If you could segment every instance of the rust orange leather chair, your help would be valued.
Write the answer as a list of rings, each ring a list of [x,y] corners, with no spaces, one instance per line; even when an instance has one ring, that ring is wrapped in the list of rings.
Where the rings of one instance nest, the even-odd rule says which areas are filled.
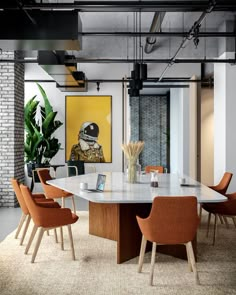
[[[25,221],[25,226],[23,232],[20,242],[20,245],[22,245],[24,241],[25,236],[27,232],[31,218],[31,216],[25,202],[20,189],[20,185],[17,179],[12,178],[11,181],[13,188],[20,206],[22,211],[22,215],[16,232],[15,237],[17,239],[22,227]],[[36,194],[38,193],[32,194],[33,199],[34,197],[35,202],[40,203],[48,204],[50,206],[60,207],[58,203],[54,202],[53,200],[47,199],[45,198],[44,194]],[[55,235],[56,240],[57,242],[57,238]]]
[[[151,173],[149,172],[156,170],[154,171],[158,170],[159,173],[164,173],[164,167],[162,166],[146,166],[145,169],[145,173]]]
[[[211,215],[212,213],[215,217],[214,223],[213,242],[213,246],[215,243],[216,238],[217,218],[219,217],[223,217],[227,226],[228,226],[227,217],[233,218],[232,219],[236,227],[236,220],[235,222],[236,212],[236,193],[231,193],[233,194],[228,194],[225,196],[229,199],[227,201],[218,203],[209,203],[203,204],[203,208],[209,213],[208,219],[207,232],[207,236],[208,236],[210,224]]]
[[[52,178],[48,169],[41,169],[37,171],[37,172],[43,188],[45,194],[47,198],[52,199],[56,199],[61,198],[62,200],[62,206],[64,209],[65,205],[65,198],[71,197],[72,199],[72,203],[74,214],[76,214],[76,210],[75,206],[74,195],[61,189],[55,187],[48,184],[47,185],[47,181],[52,179]]]
[[[150,214],[147,218],[141,218],[137,216],[138,224],[142,233],[142,240],[139,261],[138,272],[141,272],[143,263],[147,240],[153,243],[152,250],[151,261],[150,284],[151,286],[153,283],[154,266],[155,262],[156,244],[163,244],[172,245],[175,244],[184,244],[186,247],[188,261],[190,268],[195,274],[196,283],[198,284],[199,280],[195,262],[194,252],[192,246],[192,241],[196,235],[199,219],[197,211],[197,198],[193,196],[185,196],[187,197],[180,196],[172,197],[165,196],[167,197],[155,197]]]
[[[226,195],[226,192],[231,181],[233,174],[229,172],[225,172],[221,180],[218,185],[212,186],[207,186],[210,188],[223,195]],[[204,208],[203,204],[201,204],[200,207],[200,214],[199,212],[200,219],[201,221],[202,212],[202,208]],[[209,219],[209,216],[208,217]]]
[[[75,223],[78,219],[78,216],[72,213],[70,209],[66,208],[48,208],[41,204],[37,204],[33,198],[31,193],[28,187],[20,184],[20,188],[26,204],[29,210],[31,216],[34,222],[34,228],[31,235],[29,243],[29,247],[36,232],[38,228],[39,230],[38,237],[32,257],[32,264],[35,260],[44,232],[49,230],[64,226],[66,225],[68,227],[68,231],[70,242],[72,253],[72,259],[75,260],[74,246],[71,228],[71,224]]]

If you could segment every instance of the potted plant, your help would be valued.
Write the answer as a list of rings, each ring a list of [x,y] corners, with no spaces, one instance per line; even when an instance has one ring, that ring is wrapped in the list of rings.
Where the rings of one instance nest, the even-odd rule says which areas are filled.
[[[63,124],[61,121],[55,119],[57,112],[54,112],[52,107],[46,94],[43,88],[37,83],[37,85],[43,98],[44,106],[40,105],[40,101],[36,99],[36,95],[29,100],[25,106],[24,113],[24,122],[26,134],[25,141],[24,149],[25,153],[25,162],[27,163],[28,175],[30,177],[32,177],[32,171],[37,167],[41,167],[46,166],[50,164],[50,160],[56,155],[59,150],[61,146],[57,138],[53,137],[53,133]]]

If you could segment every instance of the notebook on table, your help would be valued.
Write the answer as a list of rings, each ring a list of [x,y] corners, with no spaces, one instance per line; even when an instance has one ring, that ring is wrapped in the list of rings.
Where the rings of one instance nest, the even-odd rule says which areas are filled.
[[[98,174],[97,183],[96,185],[96,189],[87,189],[84,191],[93,192],[103,192],[105,187],[105,185],[106,175],[100,174]]]

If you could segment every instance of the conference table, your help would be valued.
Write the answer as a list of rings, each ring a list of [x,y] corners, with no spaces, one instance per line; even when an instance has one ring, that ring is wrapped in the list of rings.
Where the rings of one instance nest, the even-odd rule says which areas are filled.
[[[98,175],[97,173],[86,174],[72,177],[60,178],[47,181],[47,183],[54,186],[67,191],[79,197],[89,201],[89,234],[117,241],[117,263],[121,263],[126,261],[139,255],[141,240],[141,233],[136,220],[136,215],[144,218],[149,215],[153,200],[157,196],[196,196],[199,203],[222,202],[227,200],[227,198],[204,185],[186,176],[175,174],[159,174],[158,179],[158,187],[150,187],[150,174],[141,174],[137,183],[128,183],[125,174],[121,172],[104,172],[106,179],[105,190],[102,192],[91,192],[80,189],[80,183],[87,183],[89,188],[95,189]],[[160,245],[157,250],[163,253],[184,259],[186,259],[186,253],[184,245]],[[194,251],[197,252],[197,241],[196,238],[193,242]],[[184,177],[184,183],[180,184],[180,178],[183,182]]]

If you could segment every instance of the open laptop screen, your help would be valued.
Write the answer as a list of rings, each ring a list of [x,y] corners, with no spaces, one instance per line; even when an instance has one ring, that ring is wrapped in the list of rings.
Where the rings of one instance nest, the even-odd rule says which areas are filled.
[[[98,174],[97,182],[96,186],[96,190],[100,191],[104,191],[106,178],[106,175]]]

